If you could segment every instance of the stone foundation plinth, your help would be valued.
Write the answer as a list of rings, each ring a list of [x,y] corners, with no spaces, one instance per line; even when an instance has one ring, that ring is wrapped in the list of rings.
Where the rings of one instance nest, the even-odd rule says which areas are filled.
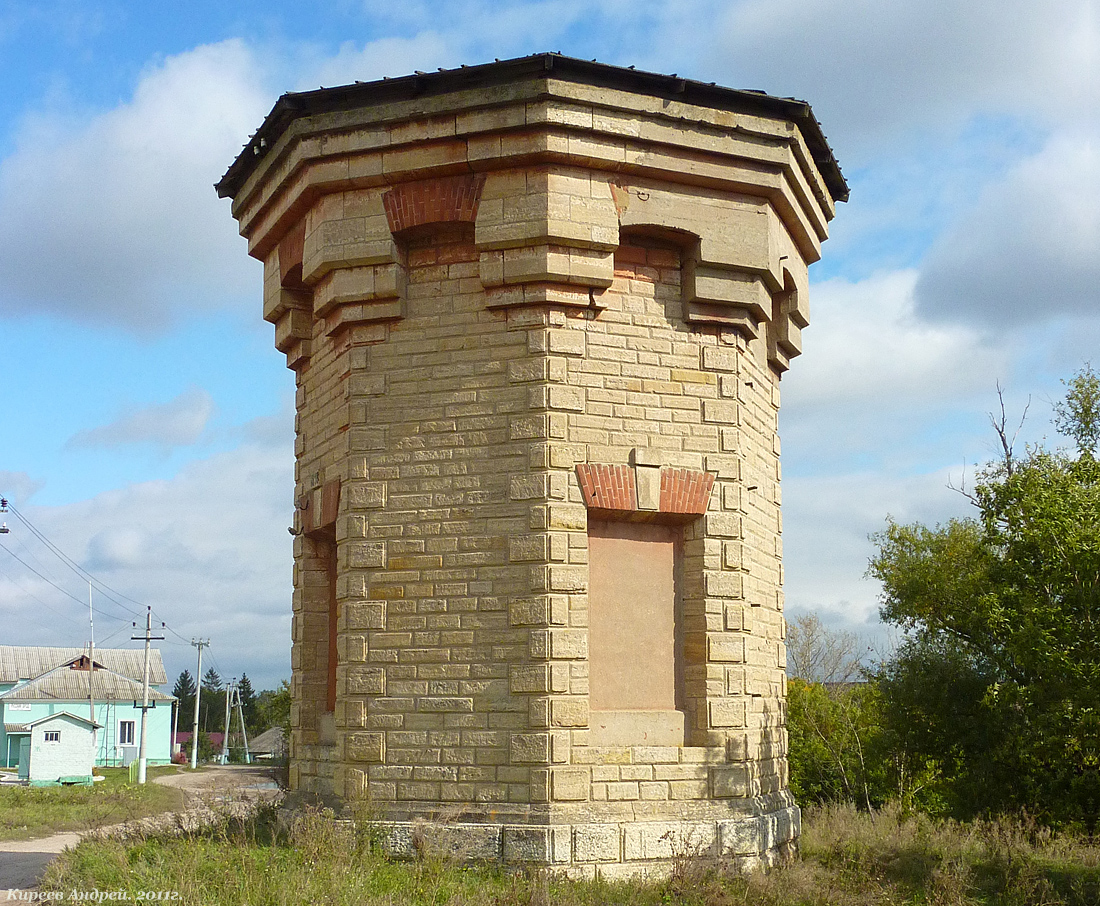
[[[795,805],[761,814],[713,820],[628,821],[561,824],[468,822],[458,818],[452,821],[380,821],[374,825],[376,837],[386,852],[398,859],[416,859],[435,854],[459,860],[483,862],[516,868],[534,865],[551,867],[574,877],[601,877],[609,879],[667,873],[677,859],[691,858],[723,860],[745,870],[776,865],[795,855],[800,828],[800,811]]]

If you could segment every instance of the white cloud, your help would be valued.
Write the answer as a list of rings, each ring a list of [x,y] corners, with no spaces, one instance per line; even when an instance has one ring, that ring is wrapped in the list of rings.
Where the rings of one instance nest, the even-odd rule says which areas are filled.
[[[875,548],[868,536],[885,528],[887,515],[902,523],[918,521],[933,525],[954,517],[970,515],[971,508],[965,497],[948,486],[959,481],[959,470],[943,468],[912,475],[890,474],[877,471],[839,473],[809,478],[787,478],[783,481],[785,598],[792,612],[828,610],[850,624],[872,623],[877,616],[879,585],[864,575]]]
[[[836,278],[811,287],[811,325],[804,335],[805,356],[796,359],[783,382],[784,406],[820,410],[823,406],[869,402],[926,406],[988,388],[1008,367],[1007,349],[989,345],[982,333],[970,327],[938,324],[921,319],[915,309],[914,290],[919,275],[912,269],[876,275],[858,283]]]
[[[1040,4],[1024,0],[824,0],[744,0],[733,5],[716,31],[714,56],[707,62],[722,67],[739,86],[761,88],[771,93],[806,96],[850,164],[865,154],[869,145],[892,141],[901,133],[910,140],[914,127],[951,130],[977,113],[1027,113],[1048,120],[1073,121],[1100,103],[1100,84],[1095,69],[1100,41],[1100,24],[1092,0],[1053,0]]]
[[[152,605],[155,614],[174,630],[162,644],[171,674],[192,665],[194,650],[179,638],[211,637],[213,654],[227,676],[247,672],[261,688],[289,675],[291,577],[292,459],[291,449],[244,448],[189,465],[172,480],[134,484],[69,506],[22,509],[29,520],[68,555],[126,598]],[[5,558],[0,565],[9,578],[0,596],[0,617],[6,640],[13,644],[82,644],[87,626],[85,609]],[[121,631],[114,644],[128,644],[130,611],[139,607],[123,597],[118,605],[96,592],[94,606],[112,616],[97,615],[97,640]],[[17,541],[33,550],[38,561],[53,566],[46,573],[80,600],[86,600],[87,588],[23,530],[17,540],[5,535],[14,551]],[[41,619],[42,601],[64,618],[60,622]]]
[[[1003,179],[988,187],[979,202],[938,239],[926,258],[916,290],[920,312],[945,319],[979,321],[992,328],[1030,324],[1067,314],[1100,317],[1100,156],[1100,132],[1060,132],[1040,152],[1017,165]]]
[[[20,506],[44,486],[44,482],[33,478],[25,472],[20,472],[0,470],[0,495],[5,495],[7,499]],[[4,517],[0,517],[0,521],[4,521]]]
[[[168,402],[131,411],[108,424],[78,432],[65,445],[71,448],[113,448],[134,444],[151,444],[163,449],[194,444],[199,440],[214,410],[214,402],[210,395],[200,388],[191,388]]]
[[[335,55],[317,63],[310,73],[299,80],[298,90],[312,90],[321,86],[329,87],[379,79],[409,75],[415,70],[429,71],[438,67],[451,68],[464,61],[462,42],[434,31],[418,32],[412,37],[388,37],[372,41],[361,46],[353,42],[345,42]]]
[[[242,42],[235,40],[201,47],[163,60],[145,72],[131,100],[111,110],[79,121],[47,113],[26,119],[18,133],[17,150],[0,164],[0,313],[52,312],[97,325],[121,325],[136,332],[160,330],[188,308],[205,309],[226,305],[236,294],[253,293],[260,277],[250,264],[227,209],[211,188],[270,106],[255,59]]]

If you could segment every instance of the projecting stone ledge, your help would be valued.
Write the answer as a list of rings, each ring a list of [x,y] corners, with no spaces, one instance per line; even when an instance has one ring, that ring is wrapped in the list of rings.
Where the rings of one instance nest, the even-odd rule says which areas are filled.
[[[772,366],[782,372],[801,350],[801,331],[808,323],[806,264],[817,260],[837,200],[847,199],[847,188],[814,118],[804,103],[548,55],[479,67],[284,96],[217,187],[231,197],[251,254],[268,263],[264,315],[277,326],[276,344],[296,370],[307,362],[312,349],[312,310],[330,335],[361,325],[404,318],[405,274],[399,238],[429,225],[472,223],[487,307],[500,309],[545,304],[596,309],[613,278],[613,254],[624,232],[657,234],[683,247],[682,302],[687,323],[732,329],[750,340],[764,337]]]

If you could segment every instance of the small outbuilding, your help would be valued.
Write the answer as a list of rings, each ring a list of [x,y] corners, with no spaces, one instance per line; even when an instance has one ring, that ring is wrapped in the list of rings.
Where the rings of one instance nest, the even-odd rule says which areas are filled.
[[[75,784],[91,784],[95,757],[95,735],[100,725],[86,718],[67,712],[57,712],[24,725],[20,747],[19,776],[34,785]]]
[[[288,755],[288,746],[285,733],[282,727],[273,727],[262,733],[252,742],[249,748],[252,755],[257,759],[265,761],[285,761]]]

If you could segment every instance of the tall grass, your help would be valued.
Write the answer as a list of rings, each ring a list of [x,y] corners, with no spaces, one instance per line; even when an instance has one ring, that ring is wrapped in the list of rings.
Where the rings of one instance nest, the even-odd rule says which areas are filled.
[[[90,786],[60,786],[48,787],[6,786],[0,789],[0,840],[25,840],[65,831],[85,831],[161,813],[181,807],[183,799],[178,790],[152,783],[141,786],[129,783],[128,768],[97,768],[95,773],[104,775],[105,779]],[[158,774],[175,772],[174,766],[150,768],[150,779]]]
[[[277,906],[302,903],[434,906],[594,906],[679,904],[694,906],[881,906],[903,904],[930,906],[1095,906],[1100,900],[1100,851],[1079,839],[1058,836],[1024,821],[959,823],[934,821],[888,808],[871,817],[844,805],[811,810],[805,817],[801,860],[769,872],[739,877],[725,865],[686,856],[676,859],[667,878],[646,882],[569,881],[540,871],[507,873],[493,867],[465,865],[453,854],[427,849],[417,862],[394,862],[378,852],[369,823],[341,824],[318,812],[301,816],[286,831],[278,831],[273,808],[247,820],[226,819],[205,832],[84,843],[50,868],[44,887],[49,890],[126,890],[134,900],[142,890],[178,893],[177,902],[198,906],[235,904]]]

